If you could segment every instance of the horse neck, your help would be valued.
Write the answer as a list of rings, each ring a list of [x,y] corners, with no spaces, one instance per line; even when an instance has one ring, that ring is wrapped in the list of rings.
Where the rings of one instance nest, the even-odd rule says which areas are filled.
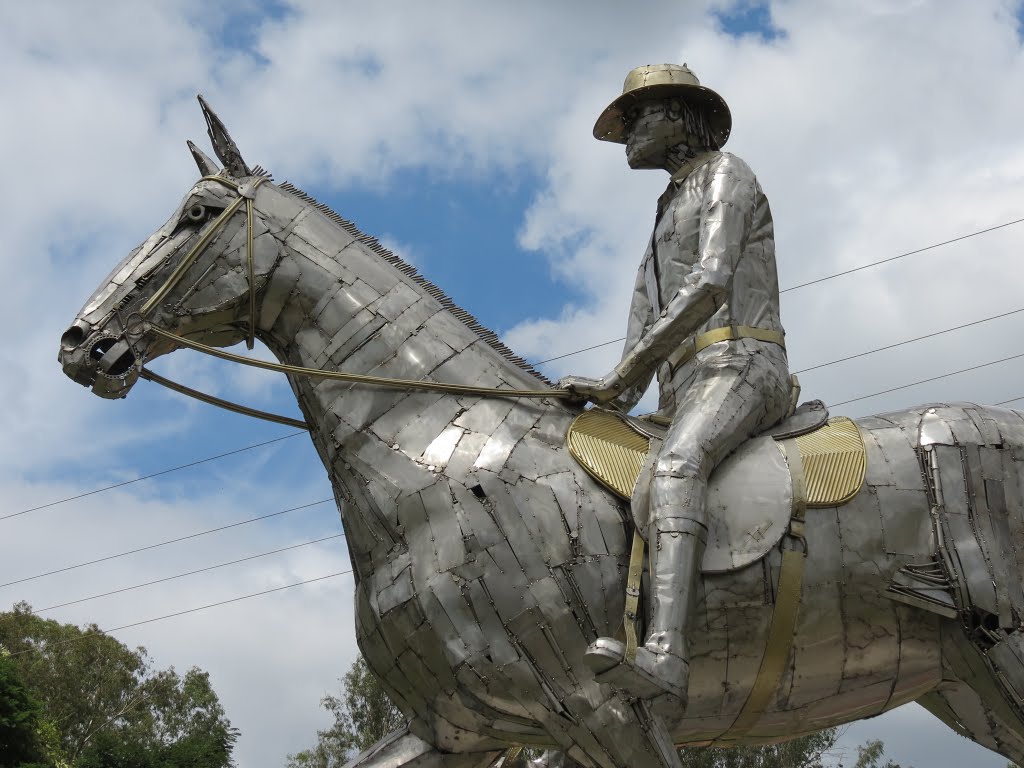
[[[540,388],[544,383],[504,357],[455,314],[438,290],[382,259],[375,241],[357,238],[313,209],[297,219],[288,235],[279,236],[283,254],[263,294],[259,313],[260,337],[281,361],[296,366],[416,380],[421,379],[496,388]],[[452,395],[416,392],[290,375],[289,379],[338,497],[345,502],[343,518],[359,571],[360,554],[397,543],[397,499],[436,482],[426,449],[468,405]]]

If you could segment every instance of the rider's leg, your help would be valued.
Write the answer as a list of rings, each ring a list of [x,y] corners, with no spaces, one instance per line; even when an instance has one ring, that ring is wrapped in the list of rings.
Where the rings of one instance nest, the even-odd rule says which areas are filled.
[[[788,406],[789,380],[784,368],[757,354],[722,357],[698,370],[684,391],[678,393],[676,416],[663,445],[651,487],[651,506],[647,534],[650,554],[652,615],[646,642],[636,655],[634,684],[618,675],[613,683],[644,699],[664,691],[685,702],[689,656],[687,634],[696,603],[700,568],[707,532],[705,498],[708,479],[715,466],[747,438],[781,418]],[[609,663],[621,645],[604,637],[592,646],[591,666],[600,670],[602,652]]]

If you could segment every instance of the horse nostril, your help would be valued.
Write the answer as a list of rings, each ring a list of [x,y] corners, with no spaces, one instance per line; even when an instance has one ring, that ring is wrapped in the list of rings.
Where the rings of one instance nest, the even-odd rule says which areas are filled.
[[[122,354],[118,356],[116,360],[109,366],[108,373],[113,376],[120,376],[128,372],[132,368],[135,363],[136,359],[134,355],[130,349],[126,349]]]
[[[71,350],[75,349],[83,343],[86,337],[85,331],[77,325],[72,325],[61,337],[61,346],[66,349]]]
[[[109,349],[116,343],[115,339],[108,337],[104,337],[97,341],[92,347],[89,354],[92,359],[99,361]]]

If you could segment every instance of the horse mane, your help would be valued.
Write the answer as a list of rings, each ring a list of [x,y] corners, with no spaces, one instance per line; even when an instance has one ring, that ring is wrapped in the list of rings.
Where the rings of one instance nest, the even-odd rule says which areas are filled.
[[[329,219],[341,227],[359,242],[414,281],[428,294],[440,303],[442,307],[463,323],[502,357],[547,386],[552,386],[552,382],[523,358],[517,355],[501,341],[495,333],[483,325],[470,313],[459,306],[443,291],[397,255],[382,245],[378,239],[363,232],[351,221],[344,218],[328,206],[289,182],[285,181],[279,185],[281,189],[297,197],[313,207]]]

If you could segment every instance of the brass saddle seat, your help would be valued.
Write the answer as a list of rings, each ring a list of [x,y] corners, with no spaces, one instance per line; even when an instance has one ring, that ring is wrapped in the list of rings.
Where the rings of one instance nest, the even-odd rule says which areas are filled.
[[[807,507],[827,507],[838,506],[851,500],[862,486],[866,471],[866,451],[857,424],[846,417],[828,418],[827,408],[818,400],[800,406],[794,414],[766,433],[774,439],[781,450],[785,440],[795,441],[802,467],[789,466],[790,473],[801,472]],[[650,417],[634,418],[614,411],[592,408],[579,415],[569,428],[567,442],[570,452],[587,472],[604,486],[623,499],[629,500],[646,465],[651,463],[651,452],[659,448],[666,431],[666,427]]]

